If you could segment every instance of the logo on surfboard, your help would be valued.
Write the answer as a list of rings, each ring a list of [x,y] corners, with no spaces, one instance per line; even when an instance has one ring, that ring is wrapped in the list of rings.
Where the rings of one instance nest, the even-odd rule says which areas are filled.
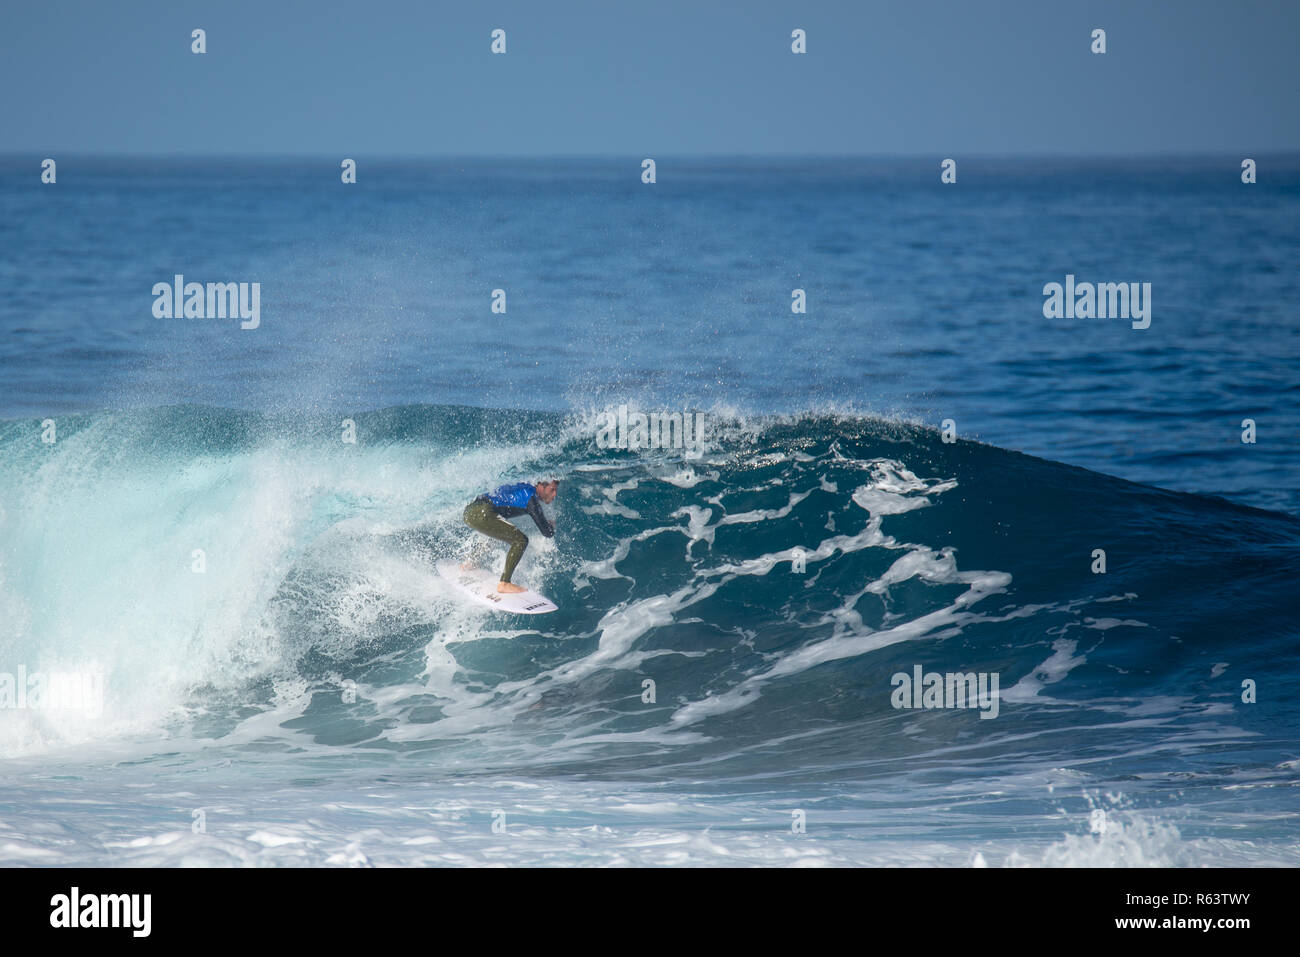
[[[483,569],[466,570],[460,567],[457,562],[445,560],[437,563],[438,574],[466,598],[490,608],[517,614],[544,614],[558,610],[557,606],[545,596],[533,591],[506,593],[497,592],[495,575]]]

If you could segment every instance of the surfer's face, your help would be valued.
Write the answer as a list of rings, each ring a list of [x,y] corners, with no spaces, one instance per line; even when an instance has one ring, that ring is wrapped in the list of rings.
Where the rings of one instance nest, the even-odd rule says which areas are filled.
[[[556,497],[558,490],[558,483],[542,483],[537,486],[537,495],[544,504],[549,504],[553,502]]]

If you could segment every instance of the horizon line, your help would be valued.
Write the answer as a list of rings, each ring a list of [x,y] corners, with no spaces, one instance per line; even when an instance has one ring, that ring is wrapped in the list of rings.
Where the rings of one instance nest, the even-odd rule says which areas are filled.
[[[1066,161],[1216,159],[1232,157],[1300,157],[1300,147],[1257,151],[1195,150],[1132,153],[1110,152],[1081,153],[1073,152],[982,152],[940,151],[881,153],[804,152],[800,153],[690,153],[667,152],[648,157],[677,160],[774,161],[896,161],[956,158],[983,160],[1043,160]],[[626,161],[633,157],[647,158],[645,153],[419,153],[313,152],[253,153],[192,151],[164,152],[46,149],[0,150],[0,161],[58,154],[86,159],[208,159],[217,161],[264,160],[336,160],[343,158],[367,157],[369,161],[452,161],[464,160],[537,161]]]

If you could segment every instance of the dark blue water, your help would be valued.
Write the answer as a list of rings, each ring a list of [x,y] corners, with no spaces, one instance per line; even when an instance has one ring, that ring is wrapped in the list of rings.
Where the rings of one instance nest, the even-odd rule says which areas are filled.
[[[700,407],[786,413],[826,407],[907,416],[935,426],[952,418],[960,435],[1141,481],[1295,512],[1300,359],[1297,268],[1300,263],[1300,161],[1262,158],[1258,185],[1241,184],[1238,159],[1063,162],[963,161],[957,185],[940,185],[937,161],[660,162],[658,184],[641,184],[639,161],[361,163],[357,185],[341,185],[336,162],[63,161],[56,186],[40,185],[36,157],[0,164],[0,284],[0,413],[12,417],[182,402],[270,411],[323,407],[342,412],[430,402],[560,411],[637,400],[650,408]],[[229,320],[155,320],[150,288],[179,272],[194,281],[262,282],[262,326],[243,333]],[[1152,283],[1151,328],[1136,331],[1121,319],[1044,320],[1042,287],[1071,273],[1088,281]],[[791,314],[794,288],[807,290],[808,314]],[[506,316],[491,313],[492,289],[506,290]],[[1240,442],[1245,417],[1257,421],[1257,443]]]
[[[24,165],[4,166],[3,417],[0,423],[0,669],[102,675],[97,709],[0,709],[0,854],[7,863],[259,864],[592,863],[1292,864],[1300,725],[1300,519],[1296,519],[1295,165],[1255,188],[1237,183],[1232,164],[963,165],[960,185],[942,188],[930,163],[660,165],[660,183],[642,187],[635,164],[465,164],[363,167],[356,189],[333,185],[330,165],[61,164],[59,186],[42,189]],[[534,538],[519,575],[557,601],[560,611],[528,620],[469,607],[449,593],[432,564],[465,554],[464,503],[494,482],[560,475],[556,539]],[[599,448],[593,412],[624,403],[650,411],[703,410],[711,437],[702,452]],[[1151,328],[1114,320],[1044,320],[1041,287],[1065,277],[1153,283]],[[194,280],[263,282],[260,328],[229,319],[154,319],[149,287],[179,271]],[[897,707],[894,677],[924,672],[997,675],[996,709]],[[808,290],[808,314],[790,314],[790,289]],[[507,315],[490,313],[491,289],[507,290]],[[1241,419],[1256,419],[1259,442],[1241,443]],[[960,441],[946,442],[935,427],[953,418]]]

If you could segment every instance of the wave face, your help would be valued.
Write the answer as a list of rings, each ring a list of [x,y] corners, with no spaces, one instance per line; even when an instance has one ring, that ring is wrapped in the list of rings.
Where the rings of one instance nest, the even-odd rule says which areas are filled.
[[[0,424],[0,672],[102,675],[102,706],[0,709],[9,814],[0,824],[4,863],[462,863],[467,861],[681,863],[1297,863],[1286,822],[1297,782],[1300,519],[1213,499],[1147,487],[896,422],[842,415],[713,420],[714,441],[702,455],[596,449],[591,417],[407,406],[354,416],[357,442],[344,443],[339,419],[278,418],[192,406],[61,418],[55,444],[42,444],[35,420]],[[559,613],[514,618],[458,603],[433,570],[436,559],[469,554],[462,506],[491,484],[560,475],[556,539],[535,535],[517,577],[556,600]],[[997,675],[999,691],[984,707],[898,707],[895,676],[921,673]],[[502,810],[522,837],[503,851],[488,818]],[[81,806],[92,795],[105,837],[87,838]],[[54,806],[61,825],[39,827]]]

